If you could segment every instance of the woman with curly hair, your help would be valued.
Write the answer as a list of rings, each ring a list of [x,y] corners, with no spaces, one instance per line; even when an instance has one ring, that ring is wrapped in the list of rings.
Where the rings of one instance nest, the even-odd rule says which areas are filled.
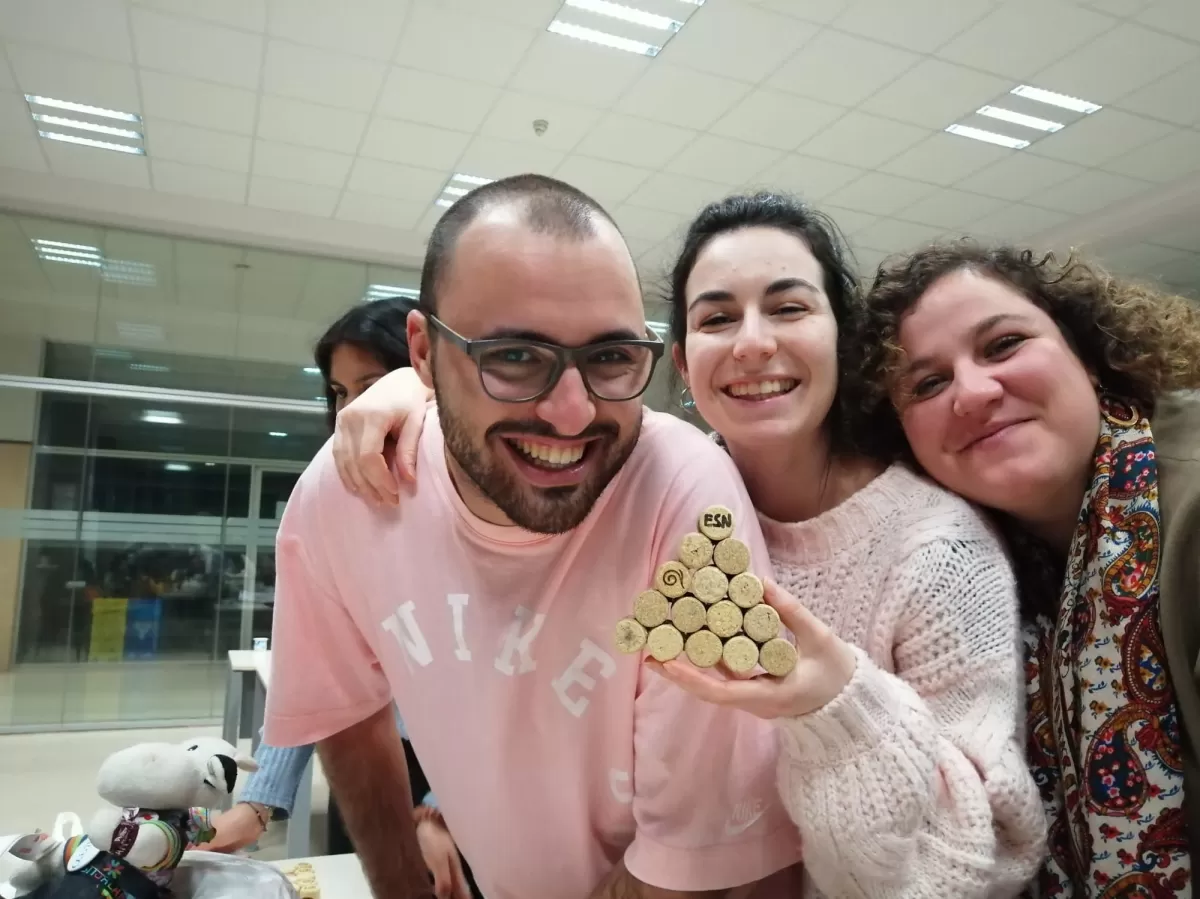
[[[1042,896],[1190,896],[1192,846],[1200,836],[1200,793],[1196,752],[1200,738],[1200,397],[1200,351],[1200,308],[1182,298],[1155,293],[1075,260],[962,242],[926,249],[882,266],[874,281],[857,341],[861,372],[880,387],[870,401],[882,447],[906,454],[928,476],[992,512],[1008,538],[1022,592],[1029,754],[1049,821],[1051,856],[1037,876]]]

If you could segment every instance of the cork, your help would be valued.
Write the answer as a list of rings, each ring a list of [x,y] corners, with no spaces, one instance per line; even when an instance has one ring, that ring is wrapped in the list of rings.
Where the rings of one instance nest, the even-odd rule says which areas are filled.
[[[760,661],[763,667],[768,673],[777,677],[784,677],[794,669],[798,658],[796,649],[786,640],[782,638],[774,638],[762,646],[760,653]]]
[[[614,641],[619,651],[628,654],[637,653],[646,645],[647,637],[647,629],[633,618],[624,618],[616,623]]]
[[[722,656],[725,666],[732,672],[741,674],[751,671],[759,661],[759,650],[757,645],[749,638],[743,635],[736,635],[725,642]]]
[[[645,628],[654,628],[666,621],[670,611],[670,604],[667,598],[656,590],[646,590],[637,596],[634,605],[634,616]]]
[[[710,631],[704,630],[693,634],[686,639],[685,650],[690,661],[696,666],[702,668],[714,667],[722,659],[723,649],[721,640]]]
[[[657,571],[654,585],[655,589],[669,599],[677,599],[689,591],[691,582],[691,573],[687,567],[680,562],[673,560],[663,563]]]
[[[728,638],[738,633],[742,626],[742,611],[729,600],[722,600],[709,608],[707,614],[707,621],[708,629],[721,638]]]
[[[755,575],[749,572],[743,572],[730,579],[728,593],[730,599],[741,608],[749,609],[762,602],[764,594],[764,587],[760,579]]]
[[[696,571],[692,576],[692,593],[704,603],[710,605],[726,597],[729,584],[727,576],[718,568],[711,566],[707,566]]]
[[[684,596],[673,603],[671,611],[671,618],[675,627],[683,634],[690,634],[700,630],[707,622],[707,609],[699,600],[691,596]]]
[[[721,541],[715,546],[713,555],[714,563],[721,571],[731,576],[745,572],[749,568],[750,560],[750,553],[746,544],[736,538],[730,537]]]
[[[745,612],[743,623],[744,632],[757,643],[762,644],[767,642],[778,636],[780,631],[780,619],[776,610],[765,603],[761,603]]]
[[[720,505],[715,505],[707,508],[701,515],[698,522],[698,530],[705,536],[714,541],[724,540],[733,533],[733,514],[727,507]]]
[[[695,570],[711,564],[713,556],[713,542],[701,533],[693,532],[683,536],[678,555],[679,560],[689,568]]]
[[[670,624],[663,624],[653,629],[647,639],[647,645],[651,654],[657,661],[664,662],[674,659],[683,651],[684,643],[683,637],[677,629]]]

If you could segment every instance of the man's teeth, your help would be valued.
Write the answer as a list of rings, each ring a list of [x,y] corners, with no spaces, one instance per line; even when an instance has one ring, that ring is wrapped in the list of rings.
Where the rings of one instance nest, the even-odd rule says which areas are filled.
[[[585,445],[569,447],[552,446],[521,440],[515,440],[511,442],[526,456],[544,466],[555,467],[565,467],[575,464],[580,461],[586,449]]]
[[[794,379],[783,379],[731,385],[727,390],[734,397],[751,396],[770,396],[785,393],[795,388],[798,382]]]

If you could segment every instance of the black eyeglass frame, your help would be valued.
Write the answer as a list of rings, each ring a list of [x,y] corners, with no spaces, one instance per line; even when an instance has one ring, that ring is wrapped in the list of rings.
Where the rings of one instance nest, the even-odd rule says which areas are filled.
[[[431,326],[475,362],[481,386],[487,395],[495,401],[516,404],[537,401],[552,392],[569,366],[573,365],[577,369],[589,395],[601,402],[628,402],[638,398],[648,389],[655,370],[664,353],[666,345],[662,339],[648,329],[655,339],[619,339],[596,342],[578,347],[570,347],[536,340],[516,338],[467,338],[457,333],[434,315],[425,311],[424,316]],[[532,397],[521,399],[509,399],[495,396],[487,385],[482,367],[482,356],[485,352],[506,347],[536,347],[551,352],[555,358],[555,365],[544,388]],[[609,347],[641,347],[651,351],[651,361],[644,384],[637,392],[621,399],[611,399],[598,394],[591,386],[585,368],[579,364],[584,356]]]

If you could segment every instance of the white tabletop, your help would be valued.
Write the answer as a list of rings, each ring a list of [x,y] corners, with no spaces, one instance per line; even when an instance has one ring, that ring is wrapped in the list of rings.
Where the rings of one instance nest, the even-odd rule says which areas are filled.
[[[263,650],[261,651],[251,651],[254,656],[254,669],[257,673],[260,681],[265,689],[269,687],[271,672],[271,650]]]
[[[231,670],[241,672],[253,671],[257,669],[260,659],[264,656],[268,661],[269,666],[270,650],[230,650],[228,653]]]
[[[321,899],[372,899],[370,890],[356,855],[347,854],[343,855],[290,859],[272,863],[285,873],[298,864],[307,863],[312,866],[320,891]]]

